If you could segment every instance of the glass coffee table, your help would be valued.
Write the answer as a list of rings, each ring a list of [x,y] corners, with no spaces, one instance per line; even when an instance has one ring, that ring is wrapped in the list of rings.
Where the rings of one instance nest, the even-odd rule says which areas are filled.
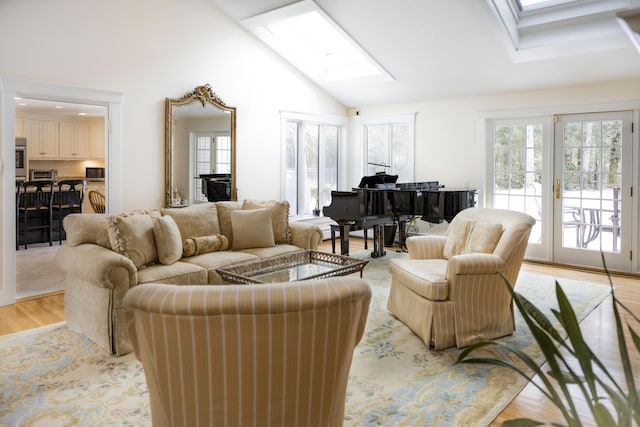
[[[362,271],[368,261],[346,256],[310,250],[304,250],[259,260],[236,263],[216,270],[225,282],[241,284],[257,284],[272,283],[318,279],[357,273],[362,277]]]

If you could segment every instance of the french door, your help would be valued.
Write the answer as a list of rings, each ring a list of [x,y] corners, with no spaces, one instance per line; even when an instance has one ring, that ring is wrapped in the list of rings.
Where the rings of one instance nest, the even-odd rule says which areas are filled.
[[[633,158],[631,139],[632,112],[610,112],[604,113],[556,116],[554,128],[555,151],[553,208],[554,214],[554,262],[601,267],[601,251],[605,256],[607,266],[612,269],[631,271],[631,240],[632,212],[631,189]]]
[[[525,212],[537,219],[530,236],[527,257],[567,264],[602,267],[601,255],[603,251],[608,268],[631,272],[632,224],[632,211],[631,189],[633,161],[631,125],[633,116],[631,112],[609,112],[603,113],[572,115],[489,122],[487,138],[492,142],[487,166],[489,182],[494,184],[487,187],[486,202],[488,206]]]

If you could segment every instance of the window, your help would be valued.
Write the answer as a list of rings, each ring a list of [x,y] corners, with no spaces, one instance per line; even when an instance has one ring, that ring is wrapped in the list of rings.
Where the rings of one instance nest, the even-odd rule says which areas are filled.
[[[627,0],[486,0],[511,40],[513,47],[511,53],[513,60],[517,62],[543,59],[620,48],[628,46],[628,39],[622,27],[616,20],[616,14],[630,9]]]
[[[527,213],[536,219],[536,223],[529,237],[529,243],[540,243],[542,238],[541,231],[542,222],[543,146],[545,132],[543,123],[530,122],[514,124],[498,124],[493,129],[493,207]]]
[[[311,215],[315,209],[320,209],[331,202],[331,191],[338,189],[338,182],[339,148],[342,130],[344,126],[341,122],[315,117],[285,114],[283,118],[284,160],[284,190],[285,198],[290,204],[290,214],[295,215]]]
[[[378,81],[389,81],[394,79],[335,23],[313,0],[303,0],[244,20],[243,24],[259,38],[310,77],[323,82],[332,82],[356,79],[374,79]]]
[[[364,154],[364,165],[365,175],[373,175],[378,172],[384,172],[399,176],[398,182],[414,182],[414,114],[408,114],[401,116],[367,119],[363,126]]]

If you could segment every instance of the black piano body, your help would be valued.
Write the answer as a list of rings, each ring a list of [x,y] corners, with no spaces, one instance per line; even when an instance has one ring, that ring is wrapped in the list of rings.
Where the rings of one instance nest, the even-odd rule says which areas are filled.
[[[351,191],[333,191],[331,204],[323,209],[324,216],[330,217],[340,225],[341,249],[342,255],[348,255],[348,239],[349,229],[354,225],[360,228],[374,228],[374,250],[371,255],[377,257],[385,255],[384,246],[383,230],[384,224],[393,223],[398,225],[400,248],[404,247],[406,223],[418,215],[422,220],[432,223],[450,222],[457,213],[464,209],[474,206],[477,190],[473,189],[467,189],[445,188],[435,181],[397,184],[393,183],[384,183],[376,188],[356,188]]]
[[[202,194],[206,197],[209,202],[226,201],[231,200],[231,174],[200,174],[199,177],[202,183]]]

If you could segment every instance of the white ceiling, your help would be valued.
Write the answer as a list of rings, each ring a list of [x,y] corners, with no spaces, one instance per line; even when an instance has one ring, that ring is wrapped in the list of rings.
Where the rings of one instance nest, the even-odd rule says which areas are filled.
[[[488,5],[487,0],[316,0],[317,4],[332,18],[396,79],[392,82],[365,84],[348,82],[320,85],[346,106],[359,108],[367,106],[396,104],[570,86],[640,78],[640,55],[622,31],[611,39],[611,49],[605,44],[609,41],[598,43],[600,50],[596,52],[564,55],[535,61],[515,62],[511,54],[513,49],[506,32]],[[208,0],[237,21],[295,2],[290,0]]]

